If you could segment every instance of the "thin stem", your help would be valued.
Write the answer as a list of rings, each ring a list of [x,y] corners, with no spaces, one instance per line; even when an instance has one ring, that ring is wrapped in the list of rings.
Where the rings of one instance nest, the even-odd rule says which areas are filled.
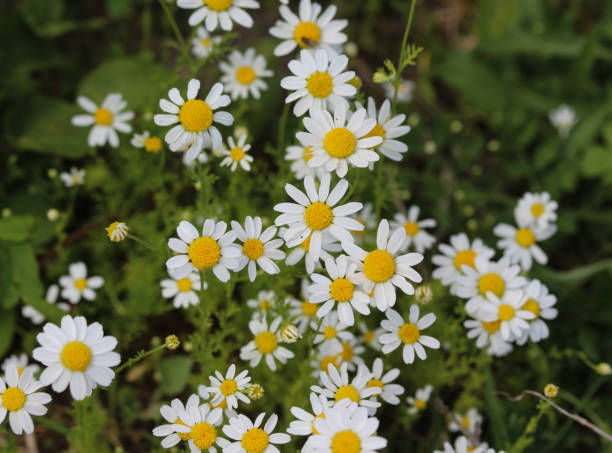
[[[397,66],[397,70],[395,75],[395,79],[393,83],[394,91],[391,110],[394,112],[396,107],[398,95],[398,88],[400,81],[402,72],[405,66],[404,65],[406,46],[409,33],[411,28],[416,2],[416,0],[412,0],[411,5],[408,21],[405,30],[402,41],[399,60]]]
[[[148,351],[144,352],[141,351],[127,361],[123,363],[120,367],[115,370],[115,375],[118,375],[122,371],[127,368],[138,362],[142,359],[148,356],[166,348],[166,344],[164,343]]]
[[[183,37],[168,5],[165,0],[158,0],[164,10],[166,16],[175,34],[177,40],[182,50],[185,48],[185,42]]]
[[[277,146],[279,150],[282,150],[284,146],[285,136],[285,131],[286,125],[289,109],[289,104],[285,102],[283,109],[281,117],[279,121]]]

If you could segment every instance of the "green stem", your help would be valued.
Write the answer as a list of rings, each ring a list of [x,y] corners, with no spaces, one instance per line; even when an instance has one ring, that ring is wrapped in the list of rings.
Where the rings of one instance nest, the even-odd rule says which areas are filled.
[[[404,65],[406,46],[409,33],[411,28],[416,2],[416,0],[412,0],[410,10],[408,21],[403,36],[402,43],[400,51],[400,55],[395,76],[395,79],[393,83],[394,88],[394,92],[391,111],[394,112],[396,107],[398,94],[398,88],[400,81],[402,72],[405,66]]]
[[[36,424],[39,424],[55,432],[64,436],[68,435],[69,429],[63,424],[55,422],[47,417],[36,417],[35,420]]]
[[[285,135],[285,131],[286,125],[289,109],[289,104],[285,102],[283,109],[281,117],[278,124],[278,135],[277,146],[278,150],[282,152],[284,147]]]
[[[166,347],[165,343],[145,352],[141,351],[127,361],[123,363],[120,367],[115,370],[115,375],[117,375],[125,369],[130,367],[144,358],[150,355],[162,350]]]
[[[169,7],[165,0],[158,0],[164,10],[166,16],[176,37],[176,39],[181,50],[180,62],[183,63],[187,59],[188,61],[189,49],[188,43],[186,43],[174,18],[172,12]]]

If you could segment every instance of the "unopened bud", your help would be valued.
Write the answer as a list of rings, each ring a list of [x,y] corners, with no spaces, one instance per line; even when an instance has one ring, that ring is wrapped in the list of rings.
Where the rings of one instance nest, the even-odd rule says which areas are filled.
[[[255,383],[250,385],[247,389],[247,395],[250,399],[255,400],[261,399],[263,397],[264,393],[264,388],[259,384]]]
[[[604,375],[608,375],[612,374],[612,368],[609,364],[605,362],[601,362],[596,366],[596,370],[598,374]]]
[[[415,291],[415,297],[418,302],[425,304],[431,302],[431,301],[433,297],[433,291],[429,286],[425,285],[420,285],[422,286],[417,287]]]
[[[179,347],[180,343],[179,338],[175,335],[168,335],[165,340],[165,344],[168,349],[173,350]]]
[[[302,337],[298,329],[293,325],[287,325],[281,332],[281,340],[285,343],[293,343],[297,342],[298,339]]]
[[[544,393],[546,397],[550,398],[554,398],[557,396],[559,389],[560,388],[555,385],[551,383],[547,385],[546,385],[544,389]]]

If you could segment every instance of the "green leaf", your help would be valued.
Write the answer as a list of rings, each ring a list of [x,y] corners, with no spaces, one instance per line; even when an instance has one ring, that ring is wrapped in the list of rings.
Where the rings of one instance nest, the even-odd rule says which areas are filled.
[[[104,26],[105,22],[102,18],[68,20],[63,18],[64,10],[64,5],[63,0],[22,0],[19,4],[19,9],[25,21],[34,33],[43,38],[52,38],[76,29],[93,28],[98,28]]]
[[[23,295],[24,303],[31,306],[45,316],[45,319],[51,322],[59,324],[62,317],[67,314],[55,305],[48,302],[44,299],[40,297],[36,297],[28,295]]]
[[[9,308],[15,305],[19,298],[42,298],[44,289],[39,277],[38,268],[33,249],[30,244],[19,244],[15,243],[8,247],[12,275],[11,284],[2,303],[5,308]]]
[[[4,356],[8,350],[11,344],[15,329],[15,310],[0,310],[0,356]]]
[[[30,216],[11,216],[11,217],[0,219],[0,240],[17,241],[24,241],[29,238],[35,225],[35,218]]]
[[[164,393],[168,395],[174,395],[180,393],[186,385],[189,377],[192,365],[192,360],[186,356],[172,356],[161,360],[160,364],[161,382],[161,388]]]
[[[600,177],[605,184],[612,184],[612,151],[601,146],[594,145],[587,148],[581,162],[581,166],[582,174],[588,177]]]

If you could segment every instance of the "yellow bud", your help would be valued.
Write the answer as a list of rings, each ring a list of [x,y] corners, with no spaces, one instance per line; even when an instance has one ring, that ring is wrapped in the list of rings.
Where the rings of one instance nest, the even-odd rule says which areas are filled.
[[[264,393],[264,389],[260,384],[254,383],[247,388],[247,395],[250,399],[255,400],[257,400],[263,397]]]
[[[608,375],[612,374],[612,368],[609,364],[605,362],[600,362],[596,367],[596,371],[601,375]]]
[[[559,389],[560,388],[555,385],[551,383],[547,385],[546,385],[544,389],[544,393],[546,397],[550,398],[554,398],[557,396]]]
[[[165,344],[168,349],[173,350],[179,347],[180,343],[179,338],[175,335],[168,335],[165,339]]]

